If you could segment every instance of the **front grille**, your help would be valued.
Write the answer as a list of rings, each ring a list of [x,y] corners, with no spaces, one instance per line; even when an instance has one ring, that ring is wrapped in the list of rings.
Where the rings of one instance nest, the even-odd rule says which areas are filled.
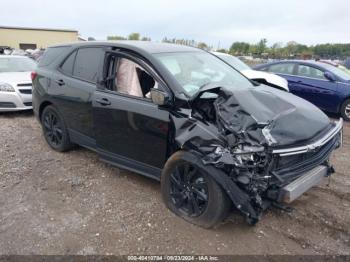
[[[18,87],[25,87],[32,86],[32,83],[20,83],[22,84],[17,84]]]
[[[334,149],[338,146],[339,138],[338,134],[329,141],[326,144],[312,152],[287,156],[280,156],[277,161],[276,165],[273,172],[274,174],[286,179],[289,178],[294,177],[310,170],[323,163],[329,159],[330,155]]]
[[[24,105],[27,106],[32,106],[32,102],[24,102]]]
[[[19,92],[23,94],[32,94],[32,90],[30,89],[19,89]]]
[[[16,108],[16,105],[14,103],[10,102],[0,102],[0,108]]]

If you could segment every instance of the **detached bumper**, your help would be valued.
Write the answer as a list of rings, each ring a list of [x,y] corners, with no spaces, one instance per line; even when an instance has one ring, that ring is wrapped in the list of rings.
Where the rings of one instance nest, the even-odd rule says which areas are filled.
[[[280,196],[279,202],[290,203],[299,197],[311,188],[316,185],[321,181],[323,180],[323,178],[328,176],[328,167],[324,165],[321,165],[307,172],[291,183],[282,188]]]
[[[29,110],[32,109],[32,95],[30,94],[20,94],[16,92],[0,92],[0,112],[15,111],[25,110]]]
[[[329,176],[332,172],[328,164],[329,159],[333,151],[342,145],[342,132],[343,122],[341,118],[327,134],[320,139],[311,144],[298,147],[274,150],[273,153],[278,155],[278,167],[272,172],[280,181],[282,187],[274,198],[277,202],[290,203],[299,197],[311,188],[316,185],[325,177]]]

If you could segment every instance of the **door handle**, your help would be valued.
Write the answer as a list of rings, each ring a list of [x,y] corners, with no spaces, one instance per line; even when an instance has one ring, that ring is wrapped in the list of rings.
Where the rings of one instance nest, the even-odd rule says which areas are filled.
[[[104,106],[111,105],[111,103],[107,98],[104,98],[100,99],[96,99],[95,101],[100,104]]]
[[[53,80],[60,86],[65,85],[65,82],[61,79],[59,80]]]

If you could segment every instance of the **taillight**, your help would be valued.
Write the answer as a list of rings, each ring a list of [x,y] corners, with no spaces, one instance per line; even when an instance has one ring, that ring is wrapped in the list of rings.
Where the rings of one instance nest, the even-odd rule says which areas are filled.
[[[32,73],[31,71],[31,80],[34,81],[37,76],[37,74],[34,70]]]

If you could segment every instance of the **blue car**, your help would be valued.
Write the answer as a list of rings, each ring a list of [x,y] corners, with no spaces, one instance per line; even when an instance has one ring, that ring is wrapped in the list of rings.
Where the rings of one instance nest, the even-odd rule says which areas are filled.
[[[350,74],[347,73],[331,65],[319,62],[311,61],[288,60],[270,63],[257,66],[254,68],[257,70],[269,72],[279,75],[287,80],[290,92],[309,101],[321,109],[328,112],[341,114],[345,120],[350,121]]]

